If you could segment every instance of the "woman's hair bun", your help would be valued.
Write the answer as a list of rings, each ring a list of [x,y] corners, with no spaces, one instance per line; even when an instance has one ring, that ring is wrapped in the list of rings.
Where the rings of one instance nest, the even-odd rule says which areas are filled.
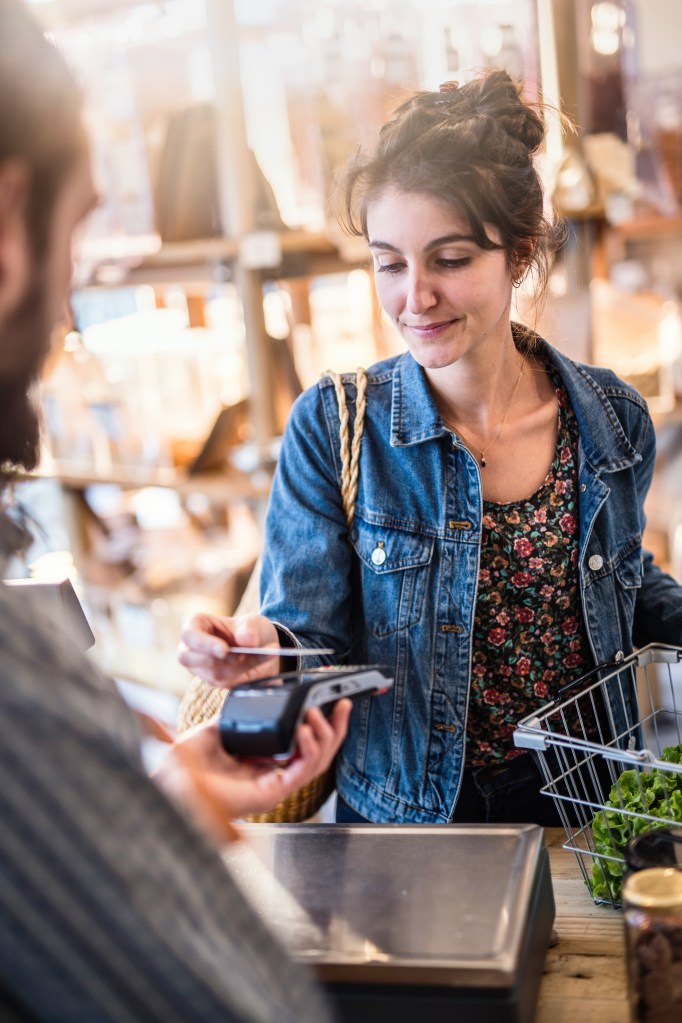
[[[435,197],[467,222],[472,237],[482,249],[500,247],[506,252],[515,276],[533,274],[540,290],[546,284],[551,256],[559,249],[565,236],[560,219],[547,216],[543,184],[533,157],[545,138],[544,103],[524,100],[521,83],[515,81],[505,69],[488,68],[462,85],[456,81],[443,82],[437,91],[417,91],[403,101],[380,130],[376,146],[368,153],[360,148],[337,181],[337,190],[333,198],[340,222],[349,233],[368,237],[368,213],[373,202],[389,189]],[[491,224],[500,239],[492,242],[489,232]]]
[[[522,85],[514,81],[507,71],[500,69],[491,69],[461,88],[466,95],[470,108],[482,116],[490,117],[511,137],[521,142],[531,154],[536,151],[542,143],[545,135],[545,126],[541,115],[522,98]]]

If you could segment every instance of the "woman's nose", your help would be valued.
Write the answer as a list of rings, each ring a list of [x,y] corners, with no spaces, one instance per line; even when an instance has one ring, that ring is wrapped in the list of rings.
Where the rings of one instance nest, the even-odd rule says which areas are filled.
[[[438,301],[435,289],[428,274],[422,273],[415,273],[410,276],[408,283],[408,290],[406,298],[407,305],[411,313],[421,313],[433,307]]]

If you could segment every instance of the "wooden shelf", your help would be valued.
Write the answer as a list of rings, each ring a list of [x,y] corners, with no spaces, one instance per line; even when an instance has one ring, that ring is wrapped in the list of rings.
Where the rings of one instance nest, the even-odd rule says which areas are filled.
[[[108,472],[97,472],[91,463],[51,460],[24,478],[51,479],[72,490],[82,490],[90,486],[100,484],[112,484],[128,490],[147,487],[159,487],[172,488],[182,495],[198,491],[223,503],[246,499],[260,500],[266,498],[269,492],[271,475],[267,468],[246,472],[228,468],[223,472],[193,476],[181,469],[171,467],[115,466]]]
[[[571,209],[559,207],[559,212],[562,217],[569,221],[582,221],[599,220],[603,219],[604,213],[604,206],[600,203],[595,203],[579,209]]]
[[[581,210],[573,210],[561,209],[560,213],[568,221],[598,221],[606,231],[623,239],[643,239],[660,236],[673,236],[682,234],[682,212],[668,217],[653,213],[637,215],[630,220],[613,224],[606,220],[604,208],[600,203]]]
[[[599,203],[579,210],[559,209],[561,216],[567,220],[574,221],[594,220],[603,222],[607,230],[626,238],[636,238],[660,235],[674,235],[682,233],[682,212],[672,216],[664,216],[656,213],[638,214],[630,220],[614,224],[606,220],[604,206]]]
[[[661,236],[669,236],[682,235],[682,214],[669,217],[653,214],[638,216],[630,221],[608,226],[609,231],[624,239],[642,239]]]
[[[198,239],[184,242],[160,243],[154,250],[153,243],[127,251],[112,240],[111,253],[107,253],[107,240],[99,241],[92,251],[84,251],[84,258],[95,266],[88,286],[101,287],[121,286],[131,283],[151,283],[182,279],[212,281],[230,276],[230,265],[239,261],[243,246],[258,236],[271,236],[274,255],[263,265],[250,266],[265,279],[280,279],[290,277],[310,277],[345,271],[370,264],[364,240],[340,238],[336,240],[329,233],[300,230],[254,231],[243,240],[220,237]]]
[[[667,218],[659,214],[650,213],[638,215],[632,219],[618,224],[611,224],[602,219],[598,224],[598,235],[593,257],[593,277],[609,278],[612,265],[627,258],[631,247],[639,242],[645,243],[665,239],[673,239],[682,237],[682,213]]]

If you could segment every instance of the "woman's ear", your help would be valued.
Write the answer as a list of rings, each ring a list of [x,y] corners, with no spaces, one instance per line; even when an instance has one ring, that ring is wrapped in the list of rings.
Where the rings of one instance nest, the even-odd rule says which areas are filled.
[[[26,203],[29,185],[29,174],[27,166],[21,160],[11,159],[0,164],[0,330],[4,320],[13,312],[25,290],[30,270],[29,247],[25,217]]]
[[[522,282],[532,262],[536,246],[535,240],[529,238],[521,240],[516,247],[512,255],[512,264],[511,268],[512,278],[512,283],[516,288]]]

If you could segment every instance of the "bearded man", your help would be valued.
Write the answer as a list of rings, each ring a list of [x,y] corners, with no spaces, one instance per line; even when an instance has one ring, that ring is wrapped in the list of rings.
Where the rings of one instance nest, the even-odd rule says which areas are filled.
[[[110,682],[75,648],[71,638],[34,603],[30,588],[0,585],[0,1017],[5,1020],[123,1023],[187,1021],[193,1023],[321,1023],[329,1017],[322,998],[240,893],[212,841],[224,835],[226,815],[266,810],[328,767],[345,733],[350,704],[341,702],[329,723],[319,711],[311,712],[297,735],[301,757],[283,770],[244,765],[223,753],[215,723],[199,727],[171,746],[153,781],[143,771],[137,722]],[[50,347],[50,335],[66,303],[71,277],[73,231],[96,201],[79,91],[60,53],[47,41],[22,0],[0,0],[0,483],[3,505],[0,515],[0,553],[6,559],[28,539],[11,510],[12,480],[18,469],[34,470],[39,458],[38,380]]]

